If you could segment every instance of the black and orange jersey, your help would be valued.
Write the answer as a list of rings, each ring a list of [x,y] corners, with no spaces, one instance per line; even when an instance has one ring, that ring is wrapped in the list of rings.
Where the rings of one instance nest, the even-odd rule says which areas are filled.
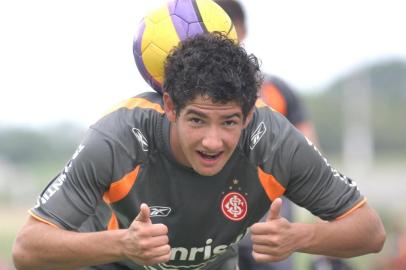
[[[308,120],[308,116],[304,106],[302,102],[297,95],[288,84],[279,78],[275,76],[265,75],[263,84],[260,90],[260,96],[263,101],[276,110],[282,114],[295,126]]]
[[[137,265],[128,260],[86,269],[223,269],[221,265],[228,259],[236,255],[234,251],[235,244],[242,238],[248,228],[265,214],[274,199],[283,195],[323,219],[330,220],[346,215],[365,202],[353,181],[334,170],[310,142],[282,116],[258,100],[253,119],[243,132],[235,151],[222,170],[216,176],[203,176],[177,162],[170,151],[169,142],[169,123],[162,108],[162,98],[158,93],[149,92],[130,99],[123,103],[92,125],[72,158],[61,172],[48,185],[39,197],[36,206],[29,211],[33,217],[54,226],[69,230],[85,232],[127,228],[138,214],[141,203],[150,205],[152,222],[167,224],[169,232],[169,239],[172,250],[170,261],[149,267]]]

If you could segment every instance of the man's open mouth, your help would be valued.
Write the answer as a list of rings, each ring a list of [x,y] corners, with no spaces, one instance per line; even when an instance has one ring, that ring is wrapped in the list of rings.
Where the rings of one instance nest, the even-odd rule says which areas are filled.
[[[197,151],[202,158],[206,159],[213,160],[219,157],[222,153],[222,152],[217,153],[213,154],[215,153],[210,153],[199,151]]]

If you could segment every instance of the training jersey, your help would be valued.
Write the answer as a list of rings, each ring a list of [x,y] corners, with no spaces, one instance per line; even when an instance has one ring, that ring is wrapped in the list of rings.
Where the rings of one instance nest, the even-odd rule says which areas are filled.
[[[273,200],[283,195],[323,219],[332,220],[345,215],[365,202],[354,182],[333,169],[312,144],[280,114],[258,99],[252,120],[242,133],[235,151],[220,172],[213,176],[203,176],[177,162],[170,149],[170,124],[163,110],[162,97],[158,93],[149,92],[141,94],[122,103],[91,126],[77,150],[65,167],[45,188],[30,212],[33,217],[54,226],[68,230],[86,232],[121,229],[127,228],[138,214],[141,203],[146,203],[151,209],[150,217],[153,223],[164,223],[168,228],[169,243],[171,247],[171,257],[168,262],[144,267],[128,260],[84,269],[225,269],[224,262],[235,256],[235,245],[244,235],[249,227],[256,222],[265,214]]]

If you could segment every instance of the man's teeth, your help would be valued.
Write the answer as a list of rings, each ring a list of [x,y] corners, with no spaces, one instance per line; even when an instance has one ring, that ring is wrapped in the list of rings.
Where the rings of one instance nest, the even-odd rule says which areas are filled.
[[[213,153],[200,152],[202,155],[208,158],[214,158],[219,155],[217,154],[219,153],[211,154]]]

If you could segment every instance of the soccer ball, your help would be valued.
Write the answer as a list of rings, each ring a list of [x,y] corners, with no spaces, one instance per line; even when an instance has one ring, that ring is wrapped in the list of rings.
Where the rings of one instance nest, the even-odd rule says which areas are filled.
[[[164,63],[170,51],[179,44],[180,41],[198,34],[216,31],[226,33],[229,38],[237,41],[237,34],[231,20],[224,10],[217,4],[211,0],[173,0],[168,2],[160,8],[155,10],[143,18],[139,25],[138,31],[134,39],[133,48],[133,52],[138,69],[145,80],[156,92],[163,93],[162,89],[164,70]]]

